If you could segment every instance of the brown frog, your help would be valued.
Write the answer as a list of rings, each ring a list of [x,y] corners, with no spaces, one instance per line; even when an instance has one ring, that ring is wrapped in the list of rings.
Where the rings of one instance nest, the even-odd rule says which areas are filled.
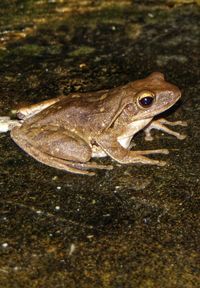
[[[11,138],[23,149],[38,161],[53,167],[75,173],[91,175],[95,174],[86,170],[95,168],[104,169],[112,169],[111,165],[103,165],[89,161],[94,157],[102,157],[109,156],[118,162],[123,164],[132,163],[153,164],[162,166],[166,163],[160,160],[150,159],[146,155],[159,153],[167,155],[169,150],[165,149],[138,151],[131,151],[131,139],[139,130],[144,129],[146,135],[145,140],[152,140],[151,129],[158,129],[173,135],[179,139],[184,139],[186,135],[182,135],[169,129],[165,125],[177,125],[186,126],[186,123],[182,121],[170,122],[164,119],[153,120],[154,116],[170,108],[181,96],[181,92],[176,86],[165,81],[163,73],[155,72],[144,79],[135,81],[119,87],[109,90],[102,90],[97,92],[85,93],[72,93],[67,96],[62,96],[33,105],[19,109],[17,113],[19,120],[11,120],[7,117],[0,117],[0,131],[4,132],[11,129]]]

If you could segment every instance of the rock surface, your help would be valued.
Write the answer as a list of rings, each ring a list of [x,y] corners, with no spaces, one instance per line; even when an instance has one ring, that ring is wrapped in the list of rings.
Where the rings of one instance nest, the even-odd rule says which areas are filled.
[[[168,165],[164,167],[148,167],[139,165],[115,166],[113,171],[98,171],[96,176],[92,177],[74,175],[45,166],[28,156],[13,143],[8,134],[0,134],[0,287],[70,287],[90,288],[97,287],[131,287],[169,287],[184,288],[199,287],[200,279],[199,250],[200,228],[199,214],[200,200],[199,166],[200,160],[200,118],[199,45],[200,33],[198,23],[200,15],[198,1],[79,1],[36,1],[19,1],[2,1],[0,5],[1,36],[0,41],[0,115],[11,115],[16,106],[29,102],[33,103],[59,95],[75,91],[87,91],[113,87],[145,76],[154,71],[164,72],[168,80],[179,86],[183,92],[182,103],[167,113],[167,118],[171,120],[187,120],[188,127],[182,129],[189,135],[184,142],[155,131],[155,140],[151,143],[144,143],[144,136],[141,132],[136,138],[136,145],[142,149],[168,148],[172,152],[162,158],[167,158]],[[110,159],[104,159],[103,163],[111,163]]]

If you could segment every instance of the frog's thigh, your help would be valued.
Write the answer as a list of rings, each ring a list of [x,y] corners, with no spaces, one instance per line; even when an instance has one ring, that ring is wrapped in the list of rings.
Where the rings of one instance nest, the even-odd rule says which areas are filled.
[[[50,154],[55,157],[58,158],[64,159],[77,162],[86,162],[90,160],[91,158],[92,152],[90,146],[82,139],[76,135],[70,132],[71,131],[59,131],[51,133],[50,134],[47,130],[47,134],[45,138],[43,134],[42,137],[46,139],[41,139],[41,145],[37,145],[37,149],[38,148],[46,153]]]
[[[69,143],[76,144],[76,149],[73,151],[78,155],[77,149],[80,148],[83,154],[77,158],[77,162],[68,160],[73,154],[71,150],[69,156],[69,149],[67,153],[62,153],[62,155],[58,153],[57,149],[52,148],[55,140],[55,134],[52,139],[52,135],[48,130],[48,134],[44,132],[45,133],[39,133],[34,139],[36,144],[38,140],[35,138],[40,138],[40,142],[42,140],[43,145],[34,145],[27,141],[27,135],[20,130],[20,128],[16,127],[11,132],[11,136],[14,141],[24,150],[30,155],[37,160],[45,164],[55,168],[75,173],[81,174],[94,175],[93,172],[86,171],[86,169],[91,169],[95,168],[104,169],[112,169],[112,166],[99,165],[99,164],[93,162],[89,162],[83,163],[83,160],[86,160],[86,155],[88,159],[91,154],[90,147],[87,145],[85,143],[82,139],[78,139],[77,137],[74,139],[68,135],[65,135],[64,140],[66,141],[68,136],[68,141],[70,137],[70,140],[66,143],[69,147]],[[57,140],[60,144],[60,134]],[[46,147],[50,144],[46,142],[51,142],[50,147]],[[56,145],[55,148],[59,147],[59,145]],[[55,155],[55,150],[58,156]],[[85,145],[84,147],[83,145],[83,141]],[[85,155],[85,158],[82,156]],[[85,152],[84,149],[85,146]]]
[[[59,169],[67,171],[73,173],[89,175],[94,175],[94,173],[93,172],[89,172],[85,170],[81,170],[85,168],[86,167],[83,167],[79,168],[78,166],[76,167],[77,164],[81,164],[79,163],[78,163],[57,158],[46,153],[38,149],[22,139],[19,139],[22,141],[17,141],[17,139],[13,137],[13,138],[17,144],[21,147],[27,152],[34,158],[38,161],[49,166]],[[82,163],[82,165],[87,165],[87,163]]]
[[[48,149],[47,153],[49,153],[58,158],[66,159],[69,160],[77,162],[86,162],[90,160],[91,158],[92,152],[90,146],[82,139],[76,135],[73,134],[68,131],[64,131],[64,133],[62,132],[63,133],[58,132],[53,134],[53,137],[50,142],[47,140],[48,142],[46,148]]]
[[[51,126],[46,127],[38,128],[32,129],[31,133],[35,135],[32,137],[25,133],[23,135],[23,129],[20,130],[15,128],[11,133],[11,136],[17,144],[30,154],[31,147],[35,147],[38,150],[54,157],[72,161],[79,162],[86,162],[90,160],[92,153],[90,146],[82,139],[73,133],[62,128],[59,129]]]

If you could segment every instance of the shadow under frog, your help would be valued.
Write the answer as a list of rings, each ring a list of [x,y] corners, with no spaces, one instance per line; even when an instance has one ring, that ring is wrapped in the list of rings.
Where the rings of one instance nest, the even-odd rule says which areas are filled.
[[[170,122],[164,119],[153,120],[153,117],[168,109],[177,102],[181,96],[181,92],[176,86],[165,81],[163,74],[156,72],[143,79],[134,81],[122,86],[109,90],[104,90],[88,93],[72,93],[67,96],[62,96],[22,108],[17,111],[17,116],[19,120],[12,120],[8,117],[0,117],[0,131],[5,132],[9,130],[12,138],[20,147],[37,160],[43,163],[53,167],[75,173],[93,175],[94,173],[87,170],[95,168],[104,169],[112,169],[112,165],[101,165],[91,161],[92,157],[104,157],[109,155],[111,158],[122,164],[135,163],[150,164],[163,166],[166,162],[159,160],[151,159],[146,156],[150,154],[168,154],[168,150],[164,149],[137,151],[131,151],[131,140],[138,131],[144,129],[145,133],[145,140],[152,140],[151,129],[158,129],[175,136],[179,139],[184,139],[186,135],[182,135],[166,127],[165,124],[173,126],[176,125],[186,126],[186,123],[182,121]]]

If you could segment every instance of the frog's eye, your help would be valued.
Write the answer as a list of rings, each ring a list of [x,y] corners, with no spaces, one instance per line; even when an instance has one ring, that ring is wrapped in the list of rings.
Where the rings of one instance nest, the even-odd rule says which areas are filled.
[[[139,93],[138,96],[138,105],[143,108],[149,108],[153,103],[155,99],[155,94],[150,91],[143,91]]]

